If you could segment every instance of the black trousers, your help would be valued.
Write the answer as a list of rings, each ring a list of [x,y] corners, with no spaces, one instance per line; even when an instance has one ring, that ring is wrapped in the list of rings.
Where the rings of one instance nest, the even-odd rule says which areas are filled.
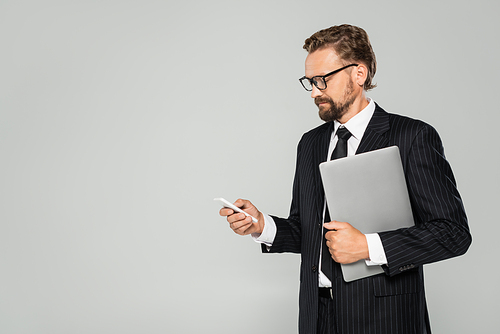
[[[337,334],[336,327],[334,316],[334,301],[329,297],[324,297],[320,296],[319,301],[317,334]]]

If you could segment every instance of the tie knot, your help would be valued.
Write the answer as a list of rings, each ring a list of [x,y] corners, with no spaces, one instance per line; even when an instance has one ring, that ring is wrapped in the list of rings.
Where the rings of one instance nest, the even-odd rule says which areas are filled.
[[[339,139],[342,139],[347,141],[352,135],[347,128],[343,127],[340,127],[337,131],[337,135]]]

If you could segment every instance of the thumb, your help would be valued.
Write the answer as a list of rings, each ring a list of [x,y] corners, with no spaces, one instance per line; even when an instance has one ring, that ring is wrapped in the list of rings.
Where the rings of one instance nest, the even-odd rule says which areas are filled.
[[[234,202],[234,206],[235,205],[240,208],[244,210],[251,208],[254,208],[254,205],[248,200],[239,198]]]
[[[339,230],[343,228],[345,228],[344,227],[343,223],[336,221],[332,221],[330,222],[324,223],[324,227],[327,229],[332,230]]]

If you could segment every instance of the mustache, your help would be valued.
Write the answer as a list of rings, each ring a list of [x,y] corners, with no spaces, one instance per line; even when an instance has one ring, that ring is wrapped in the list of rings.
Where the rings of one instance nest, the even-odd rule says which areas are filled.
[[[324,97],[323,98],[321,97],[316,97],[314,100],[315,104],[318,105],[321,103],[332,103],[332,100]]]

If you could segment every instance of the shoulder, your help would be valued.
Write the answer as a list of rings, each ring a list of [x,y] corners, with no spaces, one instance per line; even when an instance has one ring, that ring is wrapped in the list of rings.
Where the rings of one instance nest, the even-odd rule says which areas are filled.
[[[386,113],[389,125],[387,132],[383,135],[388,141],[389,145],[395,145],[399,147],[402,160],[405,171],[409,161],[420,162],[425,159],[434,163],[438,164],[444,156],[444,149],[442,141],[438,133],[434,127],[426,122],[406,116],[394,113]]]
[[[326,122],[304,133],[302,137],[316,137],[316,136],[324,134],[326,132],[331,131],[331,130],[333,126],[332,122]]]
[[[433,126],[428,123],[418,119],[413,118],[396,113],[389,113],[384,110],[377,105],[376,111],[375,111],[373,119],[377,117],[381,118],[385,117],[387,121],[388,125],[387,129],[389,137],[396,138],[413,138],[420,135],[430,134],[437,135],[437,131]]]
[[[389,117],[391,128],[396,130],[399,129],[401,130],[420,131],[426,128],[432,128],[431,125],[421,120],[402,115],[399,114],[389,113]]]
[[[314,143],[317,143],[317,141],[323,139],[326,135],[331,134],[333,127],[333,123],[331,122],[327,122],[312,129],[303,134],[300,140],[299,145],[310,145]]]

